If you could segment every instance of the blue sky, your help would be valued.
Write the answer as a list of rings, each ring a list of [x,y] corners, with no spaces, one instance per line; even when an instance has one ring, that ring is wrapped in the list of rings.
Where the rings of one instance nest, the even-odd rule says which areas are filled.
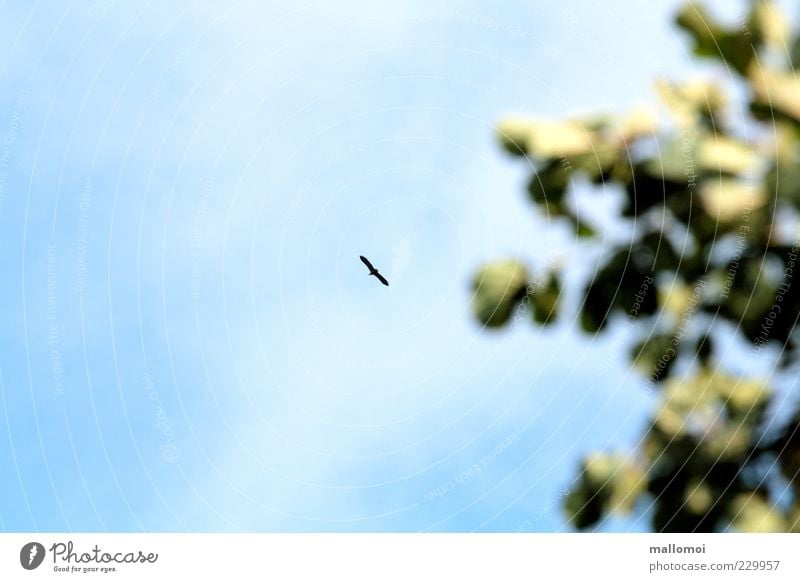
[[[648,397],[625,366],[623,333],[593,340],[574,333],[571,312],[552,330],[521,324],[496,334],[482,331],[469,316],[470,275],[485,260],[511,255],[542,262],[556,256],[577,265],[588,258],[560,226],[544,221],[524,199],[525,168],[499,151],[492,127],[507,113],[552,116],[653,103],[653,78],[696,75],[681,38],[668,24],[677,2],[643,5],[627,2],[421,2],[145,2],[99,0],[87,2],[5,2],[0,7],[0,258],[4,320],[0,333],[0,529],[63,531],[510,531],[529,521],[528,530],[549,531],[565,528],[559,505],[583,453],[633,446],[647,416]],[[368,277],[357,255],[368,255],[394,283],[387,290]],[[611,520],[607,529],[627,529],[626,520]]]

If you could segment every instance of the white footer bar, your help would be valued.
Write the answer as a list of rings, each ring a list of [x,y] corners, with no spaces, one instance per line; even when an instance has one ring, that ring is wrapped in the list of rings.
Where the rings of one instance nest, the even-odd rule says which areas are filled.
[[[582,576],[619,581],[723,580],[800,581],[800,537],[788,534],[406,534],[41,534],[0,534],[0,580],[157,580],[196,579],[307,581],[323,580],[370,581],[437,581],[572,580]]]

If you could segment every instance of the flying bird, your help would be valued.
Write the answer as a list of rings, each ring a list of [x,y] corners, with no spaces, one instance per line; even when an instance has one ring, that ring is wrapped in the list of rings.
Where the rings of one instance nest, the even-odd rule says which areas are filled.
[[[369,273],[370,277],[374,275],[384,286],[389,286],[389,282],[379,273],[378,269],[375,268],[368,259],[363,256],[360,256],[361,261],[366,265],[370,272]]]

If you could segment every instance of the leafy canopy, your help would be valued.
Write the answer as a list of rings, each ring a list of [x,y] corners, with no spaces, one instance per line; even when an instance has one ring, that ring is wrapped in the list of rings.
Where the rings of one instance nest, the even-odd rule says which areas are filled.
[[[568,224],[587,245],[603,248],[600,263],[584,286],[578,321],[585,333],[600,333],[624,317],[634,322],[639,338],[628,358],[650,386],[658,390],[661,400],[637,451],[616,454],[596,453],[586,457],[565,506],[570,522],[578,528],[592,528],[611,512],[651,507],[655,531],[800,531],[800,411],[794,409],[791,422],[778,427],[774,417],[775,393],[768,382],[725,371],[715,357],[714,337],[734,332],[752,346],[753,359],[769,346],[782,368],[796,365],[800,339],[795,327],[800,313],[799,252],[800,248],[800,81],[793,72],[800,59],[800,38],[770,1],[755,1],[739,27],[724,27],[696,2],[690,2],[677,15],[676,24],[686,32],[697,58],[717,60],[746,94],[746,111],[734,118],[727,88],[711,82],[677,83],[660,79],[655,89],[669,114],[668,124],[642,109],[621,118],[605,115],[589,118],[554,120],[511,118],[499,123],[498,139],[510,155],[522,157],[533,170],[528,189],[530,199],[545,215]],[[536,325],[551,325],[562,308],[562,267],[553,267],[532,284],[530,269],[516,260],[502,260],[482,267],[474,278],[474,316],[489,328],[506,326],[522,301],[530,305]],[[597,225],[586,222],[574,194],[577,185],[588,183],[597,194],[622,197],[620,224],[631,237],[621,244],[610,244]]]

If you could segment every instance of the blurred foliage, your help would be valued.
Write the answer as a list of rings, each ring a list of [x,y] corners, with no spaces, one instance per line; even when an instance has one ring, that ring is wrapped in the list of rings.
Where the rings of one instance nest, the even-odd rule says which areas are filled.
[[[800,31],[793,32],[773,2],[758,0],[736,27],[723,26],[698,2],[689,2],[677,15],[676,24],[687,34],[697,58],[715,60],[730,78],[731,88],[705,81],[682,84],[661,79],[655,86],[666,114],[637,110],[622,118],[606,115],[557,121],[515,117],[499,123],[498,136],[507,153],[524,158],[534,171],[527,190],[531,201],[545,216],[572,226],[587,250],[601,251],[600,262],[585,285],[578,319],[584,331],[593,335],[626,318],[640,336],[630,352],[631,363],[661,398],[636,451],[623,454],[595,453],[585,459],[564,508],[576,528],[593,528],[612,512],[647,512],[654,531],[800,531],[800,409],[780,416],[792,420],[779,425],[774,412],[796,404],[777,401],[769,384],[723,370],[714,352],[714,337],[735,332],[752,346],[752,359],[771,345],[782,368],[796,367],[800,338],[795,328],[800,312],[800,287],[794,279],[800,239],[800,81],[792,70],[800,61]],[[530,270],[515,260],[487,264],[473,280],[476,319],[491,327],[504,326],[531,304],[534,323],[547,326],[558,318],[563,266],[531,280]],[[598,225],[579,222],[575,185],[589,183],[597,195],[622,197],[618,231],[631,233],[629,240],[611,244]],[[729,94],[744,95],[746,108],[732,108]]]

